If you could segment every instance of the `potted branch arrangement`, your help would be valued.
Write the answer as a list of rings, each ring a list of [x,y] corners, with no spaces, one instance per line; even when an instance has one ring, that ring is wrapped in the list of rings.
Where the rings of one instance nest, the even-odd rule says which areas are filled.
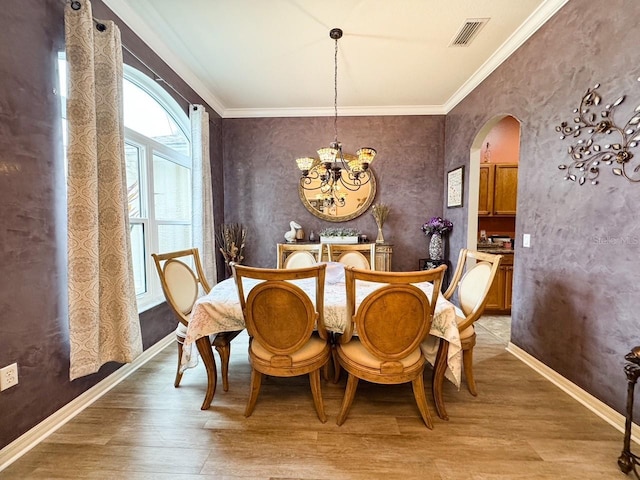
[[[221,224],[216,231],[216,238],[218,247],[224,258],[226,266],[227,275],[231,275],[231,269],[229,264],[232,262],[241,263],[244,258],[244,253],[246,233],[246,229],[241,223],[233,223],[229,224]]]
[[[378,230],[376,241],[379,244],[384,243],[384,239],[383,235],[382,228],[389,214],[390,210],[389,206],[380,202],[372,207],[372,215],[376,222]]]

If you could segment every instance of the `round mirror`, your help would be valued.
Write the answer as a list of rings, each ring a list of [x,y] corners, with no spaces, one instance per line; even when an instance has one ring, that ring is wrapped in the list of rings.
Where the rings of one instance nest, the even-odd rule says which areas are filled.
[[[366,173],[370,180],[361,186],[356,190],[351,190],[341,185],[339,192],[339,198],[345,201],[336,200],[335,196],[330,193],[324,193],[321,189],[321,180],[318,178],[311,179],[303,185],[301,181],[298,187],[300,199],[307,210],[317,217],[332,222],[343,222],[356,218],[365,212],[370,206],[375,198],[376,190],[376,179],[373,171],[370,166]]]

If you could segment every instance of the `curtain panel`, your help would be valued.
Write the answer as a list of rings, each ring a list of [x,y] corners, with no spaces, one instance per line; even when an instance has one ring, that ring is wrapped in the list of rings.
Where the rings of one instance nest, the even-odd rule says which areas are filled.
[[[68,135],[68,252],[70,352],[70,380],[97,372],[102,365],[110,361],[129,363],[142,352],[142,342],[135,293],[130,243],[124,145],[122,85],[123,79],[122,52],[119,28],[111,21],[95,22],[92,16],[91,3],[87,0],[68,2],[65,11],[65,30],[69,88],[67,100]]]
[[[193,192],[193,232],[194,246],[199,249],[205,275],[210,285],[217,283],[215,244],[215,235],[213,209],[213,200],[211,174],[210,153],[209,116],[205,109],[202,105],[190,105],[192,158]]]

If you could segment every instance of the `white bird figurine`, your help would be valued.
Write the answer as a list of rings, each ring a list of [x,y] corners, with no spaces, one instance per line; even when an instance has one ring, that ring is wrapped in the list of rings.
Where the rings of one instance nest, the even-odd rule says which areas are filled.
[[[285,240],[290,243],[292,243],[296,241],[296,230],[302,228],[299,224],[294,221],[291,221],[290,224],[291,230],[286,232],[284,235]]]

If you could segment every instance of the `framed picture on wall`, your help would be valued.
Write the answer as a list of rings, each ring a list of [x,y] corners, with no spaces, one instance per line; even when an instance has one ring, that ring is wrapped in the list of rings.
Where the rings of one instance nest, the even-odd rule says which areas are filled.
[[[464,170],[464,166],[461,166],[448,172],[447,177],[447,208],[463,207],[463,206]]]

